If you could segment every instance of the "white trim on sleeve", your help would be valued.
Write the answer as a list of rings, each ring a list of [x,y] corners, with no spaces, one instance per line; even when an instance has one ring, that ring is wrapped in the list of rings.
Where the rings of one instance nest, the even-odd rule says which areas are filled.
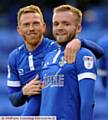
[[[88,78],[95,80],[96,80],[96,74],[88,72],[84,73],[78,75],[78,79],[79,81],[83,79]]]
[[[20,87],[21,86],[20,81],[14,81],[8,80],[7,82],[7,86],[12,87]]]

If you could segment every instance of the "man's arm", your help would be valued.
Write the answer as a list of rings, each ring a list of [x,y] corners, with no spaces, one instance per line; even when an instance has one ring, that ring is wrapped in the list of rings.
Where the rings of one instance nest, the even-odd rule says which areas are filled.
[[[41,83],[39,82],[41,81],[37,81],[38,76],[37,76],[28,83],[27,84],[22,86],[21,82],[19,78],[19,74],[17,70],[17,64],[16,60],[19,58],[17,58],[18,54],[17,56],[17,51],[13,51],[9,56],[8,63],[8,69],[7,84],[8,88],[9,98],[12,104],[17,107],[22,105],[28,100],[28,96],[35,95],[39,93],[40,93],[40,87],[35,84]]]
[[[23,105],[26,101],[28,99],[28,95],[29,96],[40,94],[41,89],[41,85],[39,79],[38,81],[38,76],[36,76],[36,77],[24,86],[22,87],[14,86],[16,82],[17,81],[9,81],[8,79],[8,83],[6,84],[8,84],[9,98],[12,104],[17,107]]]
[[[22,89],[22,86],[18,77],[18,73],[16,67],[16,52],[13,51],[9,56],[8,63],[8,68],[7,66],[8,71],[7,82],[8,91],[10,102],[11,100],[12,105],[17,107],[22,105],[26,102],[27,98],[27,96],[24,96],[21,89]]]
[[[80,114],[81,112],[80,116],[80,120],[93,120],[93,111],[95,103],[94,98],[94,94],[95,80],[91,79],[92,78],[88,79],[87,78],[82,80],[79,82],[79,88],[81,99]]]
[[[97,59],[103,56],[104,55],[104,51],[103,51],[102,47],[101,47],[97,44],[96,43],[89,40],[79,39],[74,39],[68,43],[64,52],[64,56],[66,61],[69,63],[73,63],[75,61],[77,52],[78,52],[81,47],[83,47],[87,48],[92,51],[94,55],[95,55]]]
[[[9,94],[9,98],[13,106],[17,107],[23,105],[26,101],[28,97],[25,95],[23,95],[21,88],[17,87],[8,87]]]
[[[25,108],[22,114],[22,116],[38,116],[39,115],[41,100],[41,96],[40,92],[42,87],[41,83],[39,79],[39,76],[36,76],[33,82],[35,82],[35,84],[36,88],[34,90],[33,88],[31,92],[31,93],[30,93],[26,91],[30,91],[31,90],[24,90],[25,88],[24,86],[23,91],[25,94],[29,94],[27,93],[31,94],[32,92],[32,91],[36,91],[35,92],[34,96],[33,93],[32,96],[29,97],[29,99],[28,103]]]
[[[90,51],[86,49],[82,48],[79,52],[75,62],[76,64],[78,79],[79,87],[80,101],[81,99],[80,108],[80,120],[93,120],[93,116],[94,100],[94,90],[95,86],[96,74],[97,69],[96,68],[96,60],[94,56],[91,51]]]
[[[80,39],[81,41],[81,46],[87,48],[92,51],[94,55],[95,55],[97,59],[101,58],[104,54],[104,52],[103,48],[94,42],[93,42],[89,40],[84,39]]]

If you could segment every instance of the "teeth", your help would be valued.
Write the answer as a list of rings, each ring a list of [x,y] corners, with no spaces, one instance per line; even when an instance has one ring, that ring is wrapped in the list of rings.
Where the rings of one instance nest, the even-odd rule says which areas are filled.
[[[64,35],[66,34],[60,33],[62,34],[58,33],[60,34],[56,34],[60,36]]]
[[[62,34],[56,34],[59,36],[64,35]]]

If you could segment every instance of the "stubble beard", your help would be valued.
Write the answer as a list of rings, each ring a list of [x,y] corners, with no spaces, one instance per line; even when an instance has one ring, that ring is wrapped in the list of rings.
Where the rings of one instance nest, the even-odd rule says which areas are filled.
[[[42,36],[35,37],[37,36],[32,35],[34,36],[30,35],[32,36],[27,37],[29,38],[24,37],[26,44],[27,44],[34,47],[38,45],[40,43],[41,37]]]
[[[61,45],[66,44],[75,38],[76,34],[74,33],[75,34],[71,34],[69,33],[67,37],[63,38],[61,37],[63,36],[57,36],[55,37],[57,42],[57,43]]]

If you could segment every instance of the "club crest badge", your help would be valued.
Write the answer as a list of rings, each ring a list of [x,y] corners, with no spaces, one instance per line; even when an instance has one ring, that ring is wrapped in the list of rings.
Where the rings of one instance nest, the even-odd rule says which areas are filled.
[[[63,55],[60,59],[59,64],[60,67],[65,66],[63,65],[67,63],[66,62],[64,58],[64,57]]]
[[[84,65],[86,69],[92,69],[93,67],[93,57],[91,56],[84,56],[83,61],[84,59]]]

